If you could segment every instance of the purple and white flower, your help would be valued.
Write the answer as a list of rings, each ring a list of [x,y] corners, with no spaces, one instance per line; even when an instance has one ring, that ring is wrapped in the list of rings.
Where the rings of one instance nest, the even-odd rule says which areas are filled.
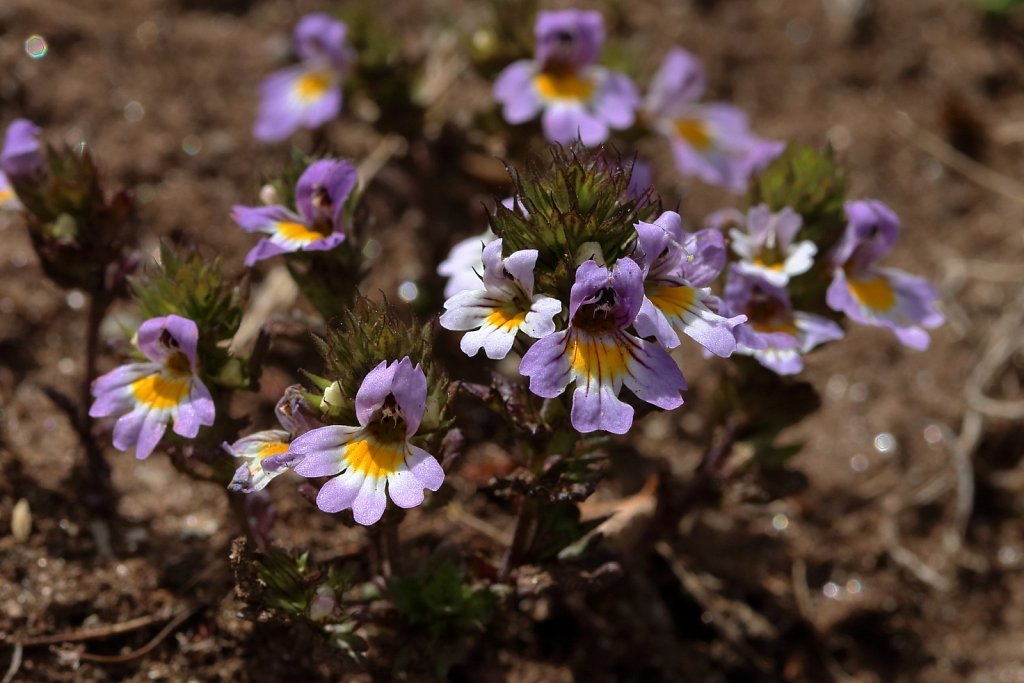
[[[570,382],[576,382],[570,420],[577,431],[584,433],[601,429],[618,434],[626,433],[632,424],[634,409],[617,397],[624,385],[640,399],[664,409],[673,409],[684,403],[680,393],[687,387],[682,373],[667,352],[657,344],[643,340],[628,330],[636,318],[644,298],[643,275],[640,267],[631,258],[620,258],[611,270],[590,259],[579,266],[570,295],[569,326],[538,341],[524,354],[519,371],[530,379],[530,390],[541,397],[552,398],[559,396]]]
[[[317,497],[317,505],[321,510],[332,513],[351,508],[356,522],[365,525],[373,524],[381,518],[389,496],[398,507],[411,508],[423,503],[425,488],[436,492],[444,481],[444,472],[434,456],[408,442],[418,429],[425,409],[427,382],[422,370],[406,357],[399,361],[383,361],[366,375],[356,395],[356,416],[360,426],[327,426],[312,430],[292,441],[287,453],[265,460],[263,468],[272,470],[289,465],[302,477],[333,477],[322,486]]]
[[[553,319],[561,310],[561,301],[534,293],[534,269],[538,255],[535,249],[517,251],[506,258],[502,259],[502,239],[497,239],[487,245],[482,254],[483,270],[482,287],[457,293],[445,302],[445,312],[440,318],[441,325],[452,331],[468,331],[462,338],[460,345],[464,353],[474,357],[482,347],[487,357],[493,360],[502,359],[510,352],[519,331],[538,340],[556,331]]]
[[[876,264],[890,252],[899,236],[900,226],[898,218],[888,206],[877,200],[848,201],[845,206],[848,221],[846,232],[831,256],[835,267],[833,280],[827,292],[826,301],[830,308],[843,313],[856,322],[891,329],[903,345],[920,350],[927,348],[930,340],[926,330],[941,325],[944,321],[943,315],[935,309],[938,293],[925,279],[894,269],[880,267]]]
[[[122,452],[134,446],[137,459],[145,459],[150,455],[164,434],[168,423],[173,421],[173,432],[187,438],[194,438],[202,427],[214,424],[215,408],[211,395],[199,376],[197,353],[198,329],[194,321],[175,315],[148,319],[140,326],[136,336],[137,346],[149,361],[123,365],[96,379],[91,386],[95,400],[88,413],[93,417],[119,416],[113,431],[113,446]]]
[[[344,23],[324,13],[315,13],[303,17],[296,25],[293,38],[295,52],[302,60],[300,64],[277,71],[266,78],[260,86],[261,101],[253,132],[257,139],[268,142],[282,141],[300,128],[316,128],[337,117],[342,105],[341,81],[353,60],[351,51],[346,42],[347,29]]]
[[[781,375],[797,374],[803,369],[803,355],[820,345],[843,337],[842,328],[834,322],[818,315],[793,310],[786,289],[771,284],[762,279],[731,271],[726,285],[722,313],[726,315],[746,314],[748,321],[734,330],[738,344],[736,353],[752,356],[764,366]]]
[[[579,138],[586,146],[594,146],[606,140],[610,129],[625,129],[633,125],[639,95],[632,81],[625,75],[613,72],[595,64],[604,40],[603,19],[598,11],[561,10],[540,12],[535,27],[536,47],[534,59],[517,61],[505,68],[494,83],[494,97],[502,105],[504,119],[511,124],[526,123],[542,113],[542,125],[545,136],[551,142],[566,144]]]
[[[787,207],[775,214],[764,204],[749,208],[746,216],[734,210],[719,212],[713,220],[730,220],[744,229],[734,227],[729,230],[732,250],[741,259],[731,267],[744,274],[760,278],[777,287],[785,287],[791,278],[806,272],[813,266],[818,247],[811,241],[794,241],[802,226],[802,217],[792,209]]]
[[[346,238],[343,223],[344,207],[347,199],[357,183],[357,171],[348,161],[324,159],[313,163],[303,173],[296,184],[295,195],[298,213],[281,205],[259,207],[233,206],[232,217],[243,230],[267,235],[248,254],[245,261],[246,266],[252,266],[255,262],[284,253],[300,251],[328,251],[340,245]]]
[[[45,162],[43,156],[42,149],[38,137],[41,129],[27,119],[16,119],[10,123],[6,131],[3,148],[0,152],[0,168],[10,181],[15,183],[18,178],[31,176],[42,170]]]
[[[736,341],[732,329],[746,320],[744,315],[726,318],[714,312],[708,305],[718,306],[718,300],[707,285],[717,277],[725,263],[724,239],[719,231],[710,229],[693,234],[684,233],[679,213],[667,210],[652,223],[638,222],[635,227],[638,233],[637,250],[643,266],[645,295],[634,325],[638,334],[644,337],[653,336],[666,348],[675,348],[681,343],[677,330],[685,333],[717,356],[728,357],[736,350]]]
[[[761,169],[783,150],[785,143],[765,140],[752,133],[746,116],[738,107],[722,102],[699,103],[707,85],[702,65],[696,57],[682,48],[675,48],[668,53],[654,78],[643,105],[652,125],[671,141],[676,164],[682,174],[699,176],[706,183],[738,192],[744,191],[750,176]]]
[[[482,233],[466,239],[459,242],[452,247],[447,258],[438,265],[437,271],[439,275],[449,278],[444,290],[444,295],[449,298],[462,291],[477,289],[481,286],[481,273],[483,269],[482,253],[485,247],[496,239],[496,236],[489,228]]]

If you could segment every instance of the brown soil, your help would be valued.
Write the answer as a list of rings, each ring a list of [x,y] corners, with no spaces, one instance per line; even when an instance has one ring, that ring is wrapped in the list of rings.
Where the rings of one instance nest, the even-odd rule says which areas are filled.
[[[668,47],[682,43],[706,61],[713,93],[743,106],[765,136],[835,146],[849,171],[853,196],[882,198],[901,215],[906,232],[890,262],[938,281],[949,320],[924,354],[905,351],[885,332],[862,328],[811,358],[805,376],[825,398],[822,409],[785,436],[805,447],[782,471],[737,470],[717,499],[688,515],[655,546],[607,555],[623,572],[585,593],[565,587],[550,598],[524,601],[489,628],[449,677],[466,681],[1024,681],[1024,477],[1020,472],[1024,435],[1020,421],[985,419],[980,440],[959,460],[952,449],[966,409],[964,385],[1024,279],[1023,205],[953,172],[901,133],[908,119],[1007,177],[1024,175],[1024,33],[1007,21],[987,21],[962,0],[868,1],[860,18],[840,17],[843,2],[686,0],[622,5],[611,26],[613,46],[643,83]],[[291,633],[243,620],[232,592],[226,557],[235,531],[221,490],[184,479],[159,454],[143,462],[109,450],[121,501],[111,536],[85,509],[74,471],[83,456],[74,431],[43,393],[49,385],[73,394],[82,373],[84,310],[43,277],[19,219],[0,218],[0,535],[0,631],[12,640],[71,633],[157,614],[197,599],[204,605],[147,654],[117,664],[81,661],[76,654],[125,654],[155,638],[165,621],[71,645],[27,647],[15,681],[213,681],[340,680],[343,664],[293,643]],[[309,1],[3,0],[0,17],[0,125],[24,115],[71,143],[88,139],[109,179],[136,189],[147,250],[161,237],[196,242],[237,273],[251,240],[230,223],[229,207],[254,200],[260,181],[285,163],[288,147],[257,144],[249,134],[260,78],[284,61],[294,19],[326,5]],[[483,201],[504,191],[498,182],[504,134],[466,133],[464,124],[489,105],[486,80],[463,73],[371,185],[366,204],[382,252],[369,285],[394,298],[398,282],[419,281],[424,312],[439,308],[441,282],[431,273],[450,245],[484,226]],[[497,563],[502,551],[479,523],[510,533],[510,507],[476,490],[509,461],[498,447],[474,446],[449,478],[451,505],[413,511],[402,530],[411,563],[441,544]],[[712,376],[697,353],[689,355],[689,407],[647,421],[611,448],[616,470],[594,499],[612,502],[641,489],[641,472],[661,471],[664,481],[685,485],[700,455],[692,437],[703,431],[700,401]],[[411,61],[465,47],[464,37],[489,20],[488,4],[403,2],[378,9]],[[272,487],[281,512],[274,536],[287,548],[308,548],[320,559],[364,550],[364,534],[312,509],[290,481]],[[301,134],[294,142],[361,160],[381,143],[356,96],[322,138]],[[237,406],[264,423],[276,392],[297,377],[278,357],[264,381],[261,400]],[[666,206],[682,198],[661,142],[650,140],[639,149],[654,160]],[[695,221],[730,198],[689,183],[681,211]],[[32,510],[32,534],[21,543],[8,530],[13,508],[24,497]],[[29,60],[22,43],[37,32],[50,44],[45,58]],[[998,392],[1018,392],[1018,368],[1000,372]],[[0,645],[1,670],[13,650]]]

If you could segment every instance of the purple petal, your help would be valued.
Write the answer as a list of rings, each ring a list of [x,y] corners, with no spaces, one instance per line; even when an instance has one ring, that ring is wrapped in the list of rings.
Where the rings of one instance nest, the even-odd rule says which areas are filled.
[[[547,398],[554,398],[561,394],[571,379],[571,364],[566,352],[566,342],[567,330],[549,335],[534,343],[523,356],[519,370],[522,375],[530,378],[530,390],[536,395]]]
[[[599,430],[603,430],[616,434],[625,434],[631,426],[634,412],[633,408],[618,398],[614,387],[609,384],[591,380],[579,385],[573,395],[573,402],[571,412],[571,422],[574,428],[581,433],[587,433]]]
[[[533,86],[533,80],[536,70],[534,63],[529,60],[520,60],[509,65],[500,73],[493,87],[493,96],[502,106],[502,114],[507,123],[515,125],[523,123],[536,117],[542,108],[542,101]]]
[[[717,230],[712,228],[699,231],[685,237],[682,244],[684,251],[689,257],[681,260],[679,274],[694,287],[706,287],[718,277],[725,265],[728,256],[723,235]]]
[[[352,507],[358,496],[365,479],[365,473],[350,470],[325,482],[318,493],[316,501],[318,508],[325,512],[336,513]]]
[[[198,341],[198,328],[192,320],[173,314],[167,316],[149,319],[140,325],[136,337],[139,348],[150,360],[160,363],[171,353],[179,349],[188,359],[193,375],[196,370],[197,359],[196,352]],[[177,348],[165,346],[161,341],[165,332],[171,337]]]
[[[391,390],[402,412],[406,425],[406,436],[412,436],[418,429],[422,419],[425,408],[427,389],[427,381],[422,368],[418,365],[414,366],[407,355],[397,365],[394,375]]]
[[[344,23],[325,13],[315,13],[303,16],[295,26],[293,38],[296,54],[305,61],[328,61],[339,69],[345,66],[349,58],[346,48],[346,39],[347,29]]]
[[[684,377],[678,366],[668,353],[658,345],[642,340],[637,340],[631,346],[628,364],[629,373],[622,382],[640,399],[666,410],[677,408],[684,403],[680,393],[688,387]]]
[[[614,73],[608,73],[601,90],[592,105],[598,117],[604,121],[609,127],[616,129],[626,129],[633,125],[635,118],[635,113],[639,100],[639,94],[631,79],[622,74]]]
[[[40,129],[33,123],[26,119],[14,119],[7,128],[3,147],[0,151],[0,168],[13,182],[34,175],[43,169],[44,163],[41,146],[38,139]]]
[[[248,253],[244,262],[246,267],[252,267],[256,262],[289,252],[285,248],[265,238],[259,241]]]
[[[385,486],[387,481],[386,477],[366,477],[363,481],[356,497],[352,504],[353,515],[356,522],[363,525],[370,525],[376,523],[381,517],[386,506]]]
[[[389,365],[387,360],[383,360],[366,375],[357,391],[356,400],[356,415],[360,425],[365,427],[370,421],[374,414],[383,404],[388,395],[391,394],[398,363],[394,361]]]
[[[146,416],[141,426],[136,445],[136,458],[140,460],[148,458],[161,439],[167,427],[167,416],[160,411],[150,410]]]
[[[683,49],[677,47],[669,51],[651,82],[650,90],[644,102],[644,107],[656,116],[672,118],[678,115],[681,110],[699,100],[703,94],[706,86],[706,77],[700,61],[694,55]]]
[[[603,20],[600,12],[581,10],[539,11],[535,26],[536,60],[545,67],[556,66],[581,68],[596,61],[604,40]]]
[[[301,175],[296,185],[295,195],[297,208],[309,224],[315,224],[321,217],[320,212],[313,202],[314,194],[321,190],[326,194],[330,213],[325,217],[330,219],[332,227],[337,231],[342,228],[342,218],[346,201],[358,182],[358,174],[356,168],[346,160],[325,159],[313,163]]]
[[[117,450],[125,451],[134,446],[138,441],[148,410],[142,406],[138,406],[132,411],[120,417],[115,424],[112,437],[112,443]]]

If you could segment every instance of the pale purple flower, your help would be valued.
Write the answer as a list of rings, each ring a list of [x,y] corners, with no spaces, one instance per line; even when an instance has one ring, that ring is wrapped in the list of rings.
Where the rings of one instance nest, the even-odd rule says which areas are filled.
[[[341,82],[353,59],[346,41],[346,25],[323,12],[303,16],[296,26],[293,39],[295,52],[303,60],[300,64],[277,71],[266,78],[261,85],[261,101],[253,133],[258,140],[271,142],[283,140],[300,128],[316,128],[337,117],[342,105]]]
[[[726,210],[712,217],[713,221],[731,220],[743,228],[732,227],[729,231],[732,250],[741,259],[731,267],[744,274],[760,278],[777,287],[785,287],[792,277],[805,273],[812,267],[817,250],[816,244],[808,240],[796,242],[795,238],[802,226],[802,217],[792,209],[787,207],[776,213],[763,204],[749,209],[746,215],[734,210]]]
[[[335,248],[345,240],[343,218],[345,202],[357,183],[357,171],[349,161],[324,159],[313,163],[303,173],[296,184],[295,195],[298,213],[280,205],[260,207],[233,206],[232,217],[244,231],[267,234],[247,255],[245,265],[251,266],[258,261],[284,253],[300,251],[326,251]]]
[[[781,375],[795,374],[803,370],[803,355],[820,345],[843,337],[842,328],[834,322],[818,315],[793,310],[786,290],[771,284],[762,279],[742,274],[733,270],[728,277],[722,311],[724,315],[746,314],[748,321],[734,330],[738,344],[736,353],[752,356],[766,367]]]
[[[5,211],[20,211],[23,207],[6,175],[0,171],[0,212]]]
[[[140,326],[136,336],[136,344],[149,361],[123,365],[96,379],[91,386],[95,400],[88,413],[93,417],[120,416],[114,427],[113,446],[122,452],[135,445],[137,459],[146,459],[161,439],[169,422],[173,421],[173,432],[187,438],[194,438],[201,427],[214,424],[215,407],[210,393],[198,375],[197,356],[198,329],[194,321],[175,315],[148,319]]]
[[[0,168],[12,182],[19,178],[31,176],[42,170],[44,163],[42,149],[38,139],[40,129],[33,123],[26,119],[16,119],[10,123],[6,131],[3,148],[0,152]]]
[[[717,356],[728,357],[736,350],[736,341],[732,329],[746,320],[745,314],[726,318],[714,312],[708,305],[716,307],[720,304],[707,285],[718,275],[725,263],[724,239],[719,231],[711,229],[694,234],[685,233],[678,212],[666,211],[652,223],[638,222],[635,227],[637,231],[637,255],[643,265],[645,296],[634,324],[638,334],[643,337],[654,336],[660,344],[670,349],[681,344],[677,332],[682,331]]]
[[[266,487],[273,478],[287,470],[282,468],[271,472],[266,470],[263,465],[265,459],[287,452],[291,436],[286,430],[271,429],[256,432],[241,438],[232,444],[223,443],[223,447],[232,457],[244,459],[244,463],[239,466],[228,486],[228,490],[246,493],[259,491]]]
[[[667,352],[657,344],[643,340],[628,330],[635,320],[644,298],[642,270],[631,258],[620,258],[610,270],[590,259],[579,266],[570,295],[569,324],[565,330],[549,335],[536,342],[525,354],[520,365],[520,372],[530,378],[530,390],[541,397],[552,398],[559,396],[570,382],[576,383],[571,412],[571,423],[578,432],[585,433],[600,429],[619,434],[626,433],[632,424],[634,409],[617,397],[624,385],[640,399],[664,409],[673,409],[684,403],[680,393],[687,387],[682,373]]]
[[[704,70],[698,58],[681,48],[674,48],[666,56],[654,78],[643,104],[653,126],[671,141],[677,168],[685,175],[695,175],[707,183],[737,192],[745,191],[750,176],[761,169],[783,150],[785,143],[765,140],[751,133],[746,115],[735,106],[721,102],[699,103],[706,86]]]
[[[482,253],[485,247],[496,239],[496,235],[489,228],[483,232],[461,241],[452,247],[447,258],[439,264],[437,270],[438,274],[448,278],[444,291],[444,295],[449,298],[462,291],[477,289],[481,286],[481,273],[483,269]]]
[[[887,205],[877,200],[849,201],[845,206],[848,221],[846,232],[831,256],[835,267],[833,280],[827,292],[826,300],[829,307],[843,313],[856,322],[891,329],[903,345],[920,350],[927,348],[930,340],[926,329],[937,327],[944,322],[944,316],[934,308],[939,294],[925,279],[898,270],[880,267],[875,264],[890,252],[899,236],[900,226],[898,218]]]
[[[561,301],[534,293],[534,269],[538,255],[537,249],[520,250],[502,259],[502,239],[496,239],[484,248],[482,256],[483,268],[482,287],[459,292],[445,302],[445,312],[440,318],[440,324],[448,330],[468,332],[462,337],[460,347],[468,356],[475,356],[482,347],[488,358],[495,360],[504,358],[512,347],[519,331],[537,340],[556,331],[553,319],[561,310]]]
[[[290,466],[302,477],[333,477],[322,486],[317,497],[317,505],[321,510],[332,513],[351,508],[356,522],[365,525],[376,523],[384,512],[388,495],[398,507],[411,508],[423,503],[425,488],[436,492],[444,481],[444,472],[434,456],[408,442],[418,429],[425,409],[427,382],[422,370],[406,357],[399,361],[383,361],[367,374],[357,392],[355,402],[358,427],[334,425],[312,430],[292,441],[288,453],[264,461],[264,468],[274,470],[281,466]]]
[[[499,74],[493,89],[495,99],[502,105],[504,119],[511,124],[526,123],[542,113],[542,125],[545,136],[551,142],[567,144],[579,138],[585,145],[594,146],[606,140],[610,129],[625,129],[633,125],[639,95],[632,81],[625,75],[613,72],[595,64],[604,39],[603,19],[598,11],[561,10],[540,12],[535,27],[536,49],[534,59],[514,62]]]

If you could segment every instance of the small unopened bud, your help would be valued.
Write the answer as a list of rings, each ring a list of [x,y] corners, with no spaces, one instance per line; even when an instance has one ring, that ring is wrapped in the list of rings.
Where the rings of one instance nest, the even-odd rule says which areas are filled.
[[[595,241],[583,243],[576,251],[574,261],[577,266],[589,260],[594,260],[600,267],[606,267],[606,263],[601,245]]]
[[[18,542],[23,543],[28,540],[31,533],[32,523],[32,516],[29,503],[26,499],[22,498],[15,505],[12,511],[11,524],[11,530],[13,535]]]
[[[268,183],[261,188],[259,194],[259,198],[262,203],[267,206],[281,204],[281,201],[277,190],[273,185]]]
[[[333,408],[338,408],[342,406],[344,401],[344,396],[342,392],[342,387],[340,381],[335,381],[324,390],[323,399],[323,405],[325,412],[329,412]]]
[[[321,585],[316,590],[309,604],[309,615],[310,619],[317,622],[326,620],[332,615],[337,604],[337,600],[334,592],[328,585]]]

